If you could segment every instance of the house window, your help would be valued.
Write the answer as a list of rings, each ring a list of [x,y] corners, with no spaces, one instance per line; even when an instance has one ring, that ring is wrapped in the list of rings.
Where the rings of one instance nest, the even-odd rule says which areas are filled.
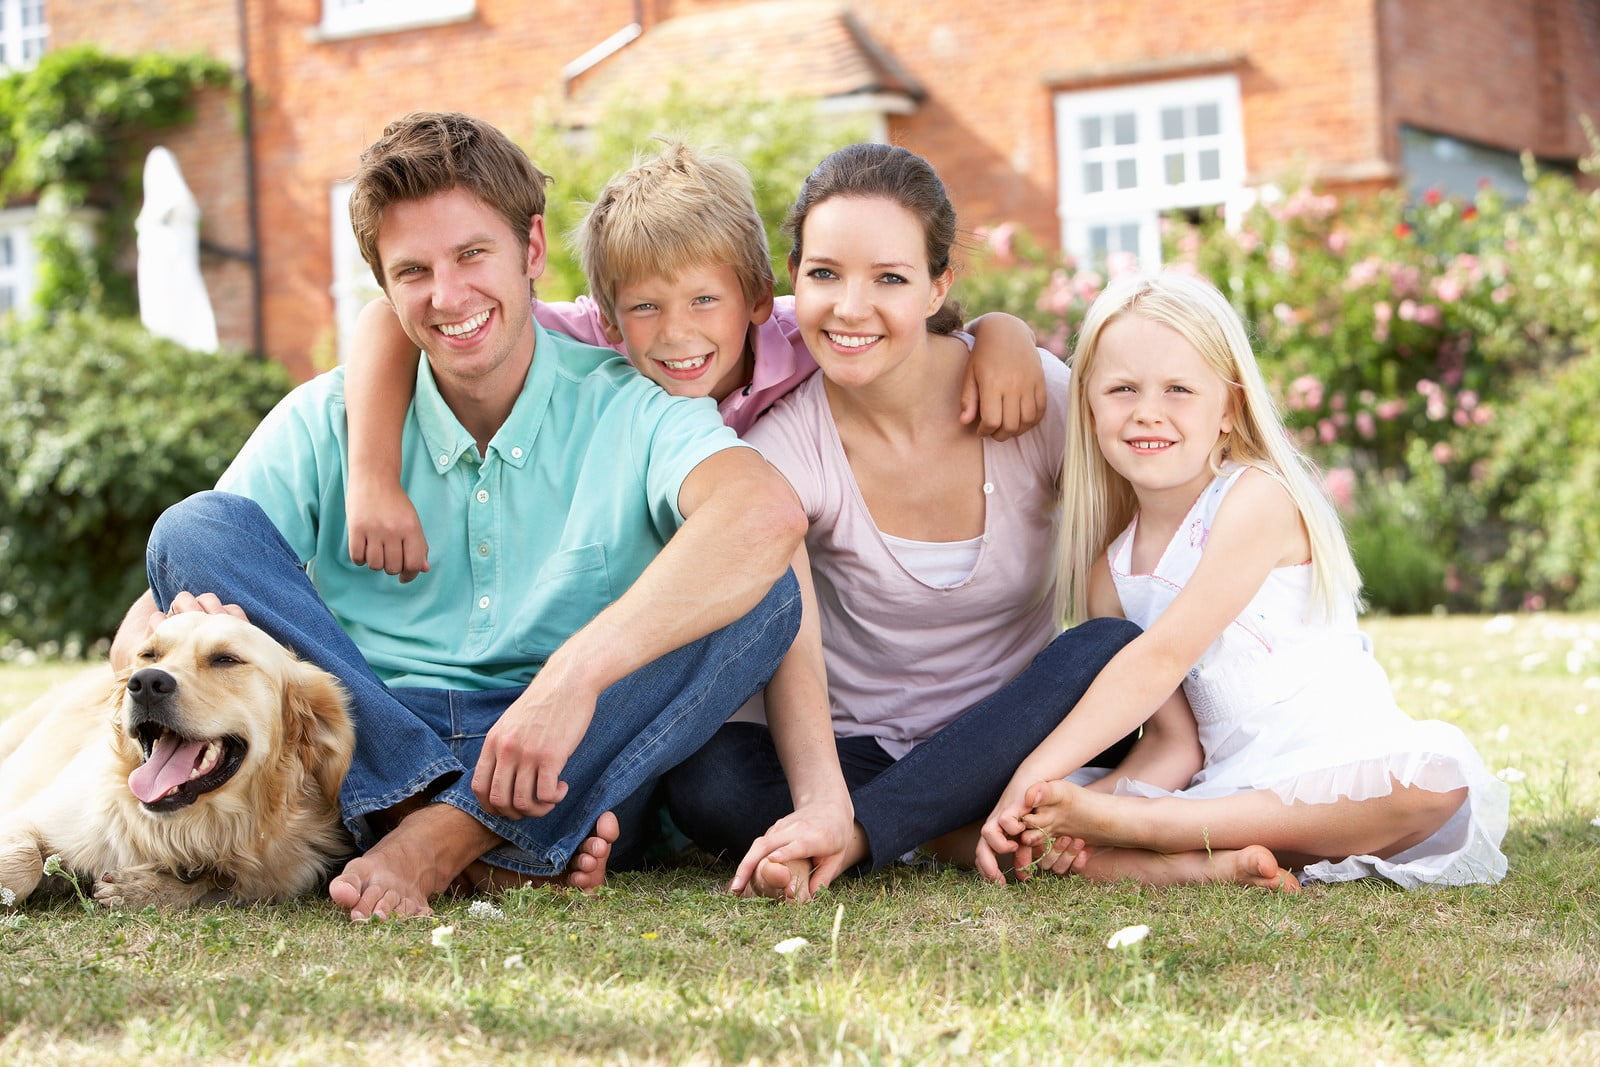
[[[443,24],[463,20],[475,12],[476,0],[323,0],[320,32],[327,37],[350,36]]]
[[[1085,265],[1102,265],[1111,253],[1132,253],[1147,267],[1160,263],[1159,218],[1163,212],[1223,203],[1244,185],[1244,152],[1239,90],[1236,75],[1223,74],[1057,94],[1055,100],[1064,247]]]
[[[45,20],[44,0],[0,0],[0,72],[28,69],[34,66],[45,51],[48,38],[48,26]]]
[[[34,280],[34,260],[31,228],[33,209],[14,209],[0,212],[0,318],[12,312],[22,313],[30,307]]]
[[[1407,192],[1419,200],[1428,190],[1435,189],[1445,194],[1470,199],[1475,196],[1481,182],[1493,185],[1513,201],[1520,202],[1526,198],[1528,187],[1519,155],[1514,152],[1496,149],[1411,127],[1402,127],[1400,137]]]
[[[353,183],[341,182],[332,186],[330,215],[332,230],[332,294],[334,301],[337,358],[340,363],[346,362],[353,341],[357,317],[363,307],[382,292],[360,251],[351,225],[348,205]]]

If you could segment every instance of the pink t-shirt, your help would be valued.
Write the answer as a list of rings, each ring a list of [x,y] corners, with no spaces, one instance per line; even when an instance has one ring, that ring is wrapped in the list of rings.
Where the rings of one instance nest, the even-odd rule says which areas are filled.
[[[793,296],[776,297],[772,316],[751,331],[754,359],[751,383],[742,390],[736,390],[719,403],[719,410],[725,423],[742,437],[760,415],[812,374],[817,365],[800,335],[795,319]],[[535,316],[542,325],[586,343],[613,348],[625,354],[621,345],[612,345],[606,336],[599,306],[591,297],[585,295],[572,302],[547,303],[535,300]]]
[[[909,573],[887,546],[855,484],[827,403],[822,374],[805,381],[743,436],[789,479],[811,520],[806,542],[818,598],[834,731],[841,736],[873,736],[896,759],[1015,677],[1059,631],[1054,611],[1054,557],[1059,519],[1059,478],[1066,431],[1068,370],[1058,358],[1041,350],[1048,396],[1047,416],[1032,431],[1002,443],[983,437],[986,512],[982,547],[972,574],[948,588],[929,585]]]

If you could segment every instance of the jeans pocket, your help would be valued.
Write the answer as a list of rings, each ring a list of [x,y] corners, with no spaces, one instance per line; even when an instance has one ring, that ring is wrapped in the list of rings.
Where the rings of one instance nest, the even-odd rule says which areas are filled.
[[[518,651],[544,659],[614,600],[603,543],[594,543],[554,554],[540,569],[529,593],[519,605],[512,625]]]

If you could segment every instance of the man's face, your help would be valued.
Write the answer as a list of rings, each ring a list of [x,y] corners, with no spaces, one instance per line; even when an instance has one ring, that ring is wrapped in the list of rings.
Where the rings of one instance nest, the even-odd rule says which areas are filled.
[[[526,246],[500,215],[469,190],[458,188],[419,200],[399,201],[386,208],[378,230],[377,246],[388,298],[406,334],[428,355],[435,377],[447,399],[456,387],[476,396],[520,389],[533,353],[530,284],[543,270],[546,249],[542,218],[534,217]]]

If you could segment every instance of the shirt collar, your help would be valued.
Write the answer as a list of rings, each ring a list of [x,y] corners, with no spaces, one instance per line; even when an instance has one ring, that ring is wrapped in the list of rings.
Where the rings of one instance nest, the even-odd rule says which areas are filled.
[[[515,468],[522,468],[531,458],[534,442],[548,409],[560,356],[555,342],[538,322],[534,322],[535,354],[520,394],[509,416],[489,442],[488,452]],[[414,409],[419,429],[437,473],[444,474],[465,455],[476,456],[476,444],[471,434],[463,427],[438,390],[428,359],[424,356],[419,361],[414,398]]]

